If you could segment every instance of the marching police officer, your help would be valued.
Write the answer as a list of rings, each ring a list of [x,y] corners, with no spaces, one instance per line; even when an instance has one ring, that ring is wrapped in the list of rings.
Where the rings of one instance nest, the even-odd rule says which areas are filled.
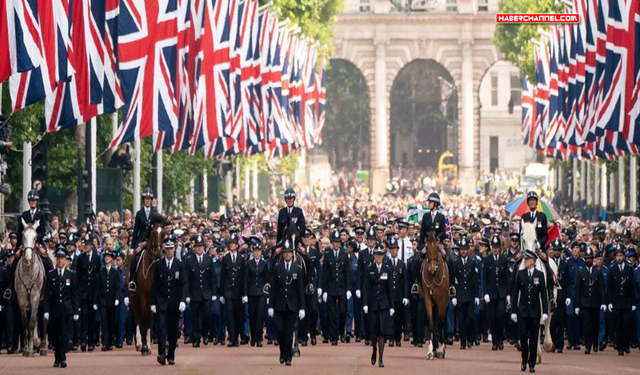
[[[483,273],[484,280],[483,284],[484,290],[484,300],[488,307],[489,319],[491,323],[492,345],[492,350],[504,350],[504,330],[506,315],[506,303],[508,279],[508,261],[501,253],[501,243],[499,235],[494,235],[490,244],[492,253],[483,259],[484,268]]]
[[[64,246],[59,245],[56,254],[56,267],[48,273],[43,299],[44,307],[44,319],[50,320],[51,334],[52,341],[55,347],[55,354],[54,367],[59,367],[63,368],[67,367],[66,359],[67,341],[67,326],[71,324],[71,320],[78,321],[80,310],[76,273],[66,267],[67,261]]]
[[[94,303],[95,293],[98,275],[101,265],[100,258],[96,250],[93,246],[93,239],[91,234],[87,233],[83,239],[83,251],[78,260],[77,276],[78,284],[78,292],[80,301],[81,321],[81,332],[80,337],[81,345],[81,349],[84,353],[88,349],[90,352],[94,350],[98,340],[98,334],[95,322],[95,311],[92,307]]]
[[[357,269],[358,274],[356,278],[357,284],[355,293],[357,298],[361,298],[361,292],[363,285],[364,278],[366,275],[366,271],[374,262],[373,251],[377,242],[375,230],[372,225],[367,232],[366,237],[366,248],[358,252]],[[365,344],[368,345],[370,339],[369,326],[369,316],[365,314],[363,317],[364,324]]]
[[[143,207],[136,213],[132,237],[131,249],[134,249],[134,257],[130,263],[129,285],[128,286],[130,292],[135,292],[136,288],[136,279],[137,269],[141,252],[146,245],[153,220],[159,215],[152,206],[152,202],[154,198],[154,192],[149,188],[145,188],[142,192],[142,199]]]
[[[407,275],[407,269],[405,264],[399,256],[399,242],[393,237],[389,242],[390,262],[390,271],[389,275],[392,289],[393,300],[391,302],[391,307],[395,312],[393,319],[393,334],[390,338],[389,346],[393,347],[395,342],[395,346],[401,346],[401,337],[403,330],[403,324],[405,321],[405,309],[409,304],[409,281]]]
[[[339,233],[335,231],[331,234],[332,242],[332,248],[325,251],[325,258],[322,270],[323,280],[323,301],[327,303],[329,322],[329,337],[333,346],[338,345],[339,336],[343,335],[345,324],[345,317],[347,309],[347,302],[351,297],[351,268],[349,264],[348,254],[341,250]]]
[[[322,255],[316,247],[311,246],[311,238],[313,234],[309,229],[305,229],[301,237],[301,244],[298,250],[307,255],[307,278],[309,283],[313,286],[313,290],[305,290],[305,310],[308,317],[301,321],[298,338],[303,346],[307,345],[308,336],[310,336],[312,345],[316,345],[317,341],[317,325],[319,308],[318,307],[318,298],[322,297],[321,278],[321,270],[322,266],[320,260]]]
[[[170,235],[164,242],[163,246],[165,255],[163,259],[158,260],[156,264],[152,286],[151,299],[151,308],[155,315],[156,328],[158,337],[158,352],[157,361],[164,366],[167,359],[169,365],[175,365],[175,351],[177,342],[178,328],[180,313],[185,311],[186,307],[185,301],[184,286],[186,278],[183,274],[183,269],[182,262],[175,257],[175,239]],[[168,348],[165,347],[167,341],[168,343]]]
[[[263,243],[258,237],[251,237],[250,240],[252,255],[246,263],[246,270],[244,290],[243,295],[248,297],[248,306],[251,338],[250,342],[252,346],[262,347],[264,323],[265,299],[266,297],[263,292],[264,284],[266,283],[267,269],[267,263],[262,257]]]
[[[453,263],[454,267],[454,283],[457,293],[456,297],[452,298],[452,304],[457,307],[460,336],[461,349],[471,348],[472,342],[472,335],[474,307],[479,305],[478,287],[478,279],[474,259],[469,254],[469,242],[467,238],[463,237],[460,242],[460,257]]]
[[[98,273],[96,284],[93,309],[97,311],[99,307],[101,319],[102,333],[102,351],[111,351],[114,344],[115,338],[115,327],[116,309],[119,305],[120,293],[121,293],[120,276],[118,270],[112,264],[115,255],[110,248],[104,252],[104,260],[105,264]]]
[[[633,270],[630,264],[625,261],[625,252],[623,246],[619,246],[616,250],[615,261],[611,266],[609,272],[608,286],[606,295],[608,302],[608,309],[612,314],[615,325],[618,355],[623,356],[625,352],[629,354],[629,347],[630,327],[632,327],[633,312],[636,310],[636,298],[633,281],[634,277]]]
[[[248,303],[248,298],[244,293],[246,260],[238,252],[238,235],[235,233],[230,236],[228,245],[229,251],[224,257],[222,261],[222,265],[220,285],[220,303],[226,304],[227,312],[227,321],[229,336],[229,340],[228,347],[239,347],[238,338],[243,329],[243,325],[244,317],[242,304]]]
[[[576,301],[575,315],[582,315],[584,339],[585,345],[585,354],[590,354],[592,346],[595,353],[598,351],[599,307],[603,312],[607,309],[604,303],[604,280],[600,268],[593,265],[594,255],[591,248],[587,248],[584,258],[586,263],[585,267],[578,270],[575,282],[575,295]]]
[[[290,366],[292,359],[292,351],[293,329],[295,324],[296,316],[300,320],[305,319],[305,306],[303,274],[302,268],[297,264],[293,262],[293,256],[294,246],[290,240],[285,240],[283,248],[283,261],[275,265],[275,269],[273,275],[273,286],[269,302],[268,315],[273,317],[277,328],[280,354],[280,362]]]
[[[217,282],[213,266],[213,262],[210,256],[204,253],[205,245],[205,240],[201,235],[197,235],[194,248],[195,254],[185,260],[184,267],[184,295],[186,299],[186,303],[190,305],[190,309],[192,316],[192,345],[195,349],[200,346],[200,340],[202,337],[204,345],[208,345],[208,336],[202,334],[209,331],[210,318],[211,312],[211,302],[217,298]]]
[[[514,282],[514,288],[510,300],[517,304],[514,311],[512,308],[511,319],[518,324],[520,340],[522,362],[521,365],[521,371],[525,371],[528,363],[530,372],[535,372],[538,342],[538,337],[540,329],[540,318],[544,321],[548,318],[547,287],[546,289],[544,274],[540,271],[535,269],[535,263],[537,259],[537,255],[531,250],[525,250],[524,260],[526,268],[517,272]]]
[[[22,232],[23,234],[25,224],[34,224],[38,222],[37,228],[35,228],[38,236],[36,237],[40,240],[43,239],[46,233],[47,223],[44,215],[38,206],[39,200],[39,196],[37,190],[30,190],[27,196],[29,207],[30,208],[22,213],[18,221],[17,240],[17,244],[15,248],[18,249],[21,247],[22,239]]]
[[[567,300],[570,304],[569,296],[569,282],[567,262],[562,256],[563,249],[563,245],[560,239],[556,238],[552,243],[550,249],[550,261],[555,263],[556,270],[556,278],[558,283],[557,294],[558,305],[562,307],[557,309],[552,316],[551,325],[551,330],[552,338],[556,352],[562,353],[564,346],[564,338],[566,322],[567,317],[566,312]]]
[[[280,210],[278,214],[277,233],[276,243],[280,243],[284,238],[285,231],[291,222],[298,227],[297,233],[302,233],[302,230],[306,227],[304,214],[301,208],[294,206],[296,195],[294,189],[290,187],[285,190],[284,195],[286,206]]]

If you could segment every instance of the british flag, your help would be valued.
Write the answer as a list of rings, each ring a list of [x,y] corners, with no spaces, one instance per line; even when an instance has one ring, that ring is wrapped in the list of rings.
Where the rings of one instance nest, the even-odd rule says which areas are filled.
[[[522,82],[521,101],[522,116],[521,121],[522,127],[521,131],[523,144],[533,148],[533,134],[534,120],[533,122],[535,105],[534,102],[532,88],[526,78],[522,76],[521,81]]]
[[[534,57],[536,65],[536,89],[534,92],[534,97],[536,109],[536,115],[534,119],[535,126],[534,141],[534,145],[537,150],[543,150],[547,147],[544,144],[544,135],[548,127],[549,93],[549,57],[546,45],[543,40],[534,50]]]
[[[316,80],[315,87],[317,94],[315,104],[316,132],[317,144],[322,144],[322,130],[324,125],[325,119],[326,93],[326,72],[325,61],[323,58],[319,72],[316,75]]]
[[[640,49],[637,45],[640,41],[640,1],[635,1],[635,37],[636,45],[634,57],[634,73],[635,79],[633,80],[635,83],[632,93],[630,103],[630,110],[628,107],[627,112],[629,117],[630,129],[628,140],[637,146],[640,146]]]
[[[118,25],[119,64],[123,96],[125,100],[123,111],[123,122],[111,143],[111,147],[127,142],[153,135],[153,142],[155,151],[163,146],[165,131],[175,135],[179,124],[179,104],[176,94],[179,83],[177,70],[178,0],[147,1],[143,0],[122,0]]]
[[[260,77],[257,73],[256,68],[256,62],[258,58],[256,55],[256,47],[259,29],[260,30],[258,10],[258,2],[255,0],[246,0],[243,21],[243,26],[240,30],[240,70],[241,68],[240,80],[241,110],[242,116],[240,125],[242,129],[240,134],[244,133],[244,149],[240,151],[250,155],[254,147],[259,147],[260,143],[259,126],[259,104],[256,99],[255,95],[256,91],[255,87]]]
[[[0,82],[4,81],[13,74],[32,70],[40,66],[43,52],[41,42],[41,34],[38,16],[38,5],[36,0],[4,0],[0,6],[0,43]]]

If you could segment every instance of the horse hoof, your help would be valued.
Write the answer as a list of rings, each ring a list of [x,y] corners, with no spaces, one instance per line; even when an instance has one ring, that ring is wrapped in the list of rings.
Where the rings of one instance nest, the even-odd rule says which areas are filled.
[[[29,351],[28,353],[27,351],[27,356],[31,358],[33,358],[35,354],[35,352],[33,351]]]
[[[433,353],[428,353],[427,358],[427,360],[433,360]]]
[[[300,352],[294,352],[293,355],[293,357],[300,357]]]
[[[142,350],[142,345],[140,344],[136,344],[135,347],[138,352]]]
[[[41,349],[40,352],[40,356],[45,356],[47,355],[47,351],[45,349]]]

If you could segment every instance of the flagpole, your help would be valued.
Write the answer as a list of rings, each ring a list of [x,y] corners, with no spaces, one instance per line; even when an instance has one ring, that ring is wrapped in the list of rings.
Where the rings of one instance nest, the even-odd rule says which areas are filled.
[[[630,180],[629,178],[630,184],[629,188],[630,194],[630,198],[629,202],[631,215],[635,215],[637,211],[637,188],[638,184],[637,167],[637,156],[631,154],[630,158],[630,162],[629,166],[630,170]]]
[[[601,212],[606,211],[607,207],[608,198],[607,191],[607,167],[606,163],[601,165],[600,188],[600,204]],[[600,213],[599,217],[601,218],[602,216]]]
[[[97,141],[97,119],[95,116],[91,121],[90,131],[91,135],[90,145],[91,169],[90,175],[91,177],[91,201],[93,213],[97,215],[97,168],[96,163]]]
[[[618,177],[618,187],[617,191],[618,201],[618,211],[626,211],[626,202],[625,195],[626,191],[625,182],[625,166],[626,168],[624,156],[620,156],[618,163],[618,169],[617,173]]]
[[[28,193],[31,188],[31,172],[30,165],[32,150],[32,146],[31,142],[23,142],[23,170],[22,193],[22,198],[21,205],[23,211],[29,209],[27,198]]]
[[[141,143],[139,139],[134,139],[134,151],[135,155],[133,171],[133,215],[140,209],[141,203],[140,175],[141,163]]]

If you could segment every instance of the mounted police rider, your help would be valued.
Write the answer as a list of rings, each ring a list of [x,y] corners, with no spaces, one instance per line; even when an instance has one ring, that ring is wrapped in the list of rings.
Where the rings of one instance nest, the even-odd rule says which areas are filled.
[[[134,249],[134,253],[133,258],[130,264],[130,269],[128,291],[135,292],[137,287],[136,280],[137,269],[142,251],[146,246],[151,228],[153,216],[159,215],[152,206],[152,201],[154,198],[154,194],[151,188],[146,188],[141,192],[143,207],[136,213],[134,226],[132,236],[131,248]]]

